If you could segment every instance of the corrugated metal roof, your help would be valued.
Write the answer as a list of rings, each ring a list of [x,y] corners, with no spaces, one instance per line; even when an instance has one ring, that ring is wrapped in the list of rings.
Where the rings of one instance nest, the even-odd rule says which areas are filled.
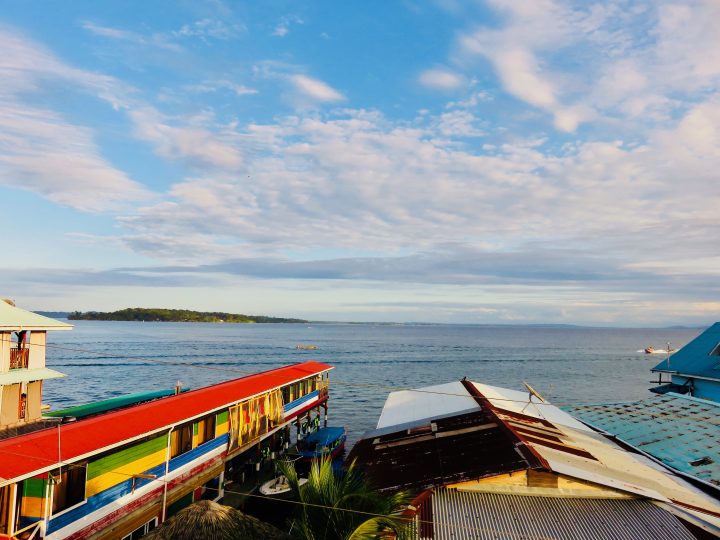
[[[682,472],[720,486],[720,403],[672,393],[633,402],[566,407],[574,414],[587,423],[611,434]]]
[[[505,410],[545,420],[556,425],[567,426],[582,431],[593,431],[586,426],[556,406],[546,402],[542,402],[536,397],[527,392],[520,391],[473,382],[471,383],[483,396],[489,400],[492,406]]]
[[[557,473],[656,500],[706,509],[714,525],[720,525],[720,505],[717,500],[706,495],[679,476],[673,474],[643,455],[629,452],[605,436],[584,426],[580,430],[563,419],[570,416],[547,403],[542,409],[525,405],[518,413],[518,403],[491,400],[493,411],[497,417],[501,421],[542,460],[546,468]],[[556,419],[558,423],[551,422],[549,418]]]
[[[439,489],[431,496],[433,540],[464,540],[533,539],[578,540],[691,540],[695,538],[676,517],[646,500],[632,499],[590,499],[525,496],[489,493],[464,492],[452,489]]]
[[[463,385],[481,407],[477,412],[467,413],[479,425],[493,428],[469,431],[452,424],[461,420],[463,415],[426,421],[426,432],[420,432],[422,426],[388,426],[379,433],[370,433],[354,447],[348,459],[358,457],[358,464],[383,487],[415,489],[448,485],[468,479],[498,475],[518,467],[541,469],[629,494],[637,495],[679,507],[701,509],[704,522],[720,527],[720,502],[644,455],[629,451],[606,436],[582,424],[565,412],[548,403],[539,404],[526,393],[503,389],[464,380]],[[444,436],[444,430],[453,436]]]
[[[18,384],[16,383],[35,381],[65,377],[66,375],[57,371],[47,368],[36,368],[32,369],[17,369],[6,372],[0,373],[0,385]]]
[[[0,299],[0,330],[8,331],[23,330],[71,330],[73,326],[69,324],[25,310],[13,306]]]
[[[513,471],[524,470],[531,465],[515,450],[515,442],[489,414],[479,411],[446,418],[435,419],[422,426],[416,425],[408,430],[405,423],[397,431],[389,433],[383,431],[369,433],[353,447],[346,461],[357,460],[357,466],[363,470],[377,488],[391,490],[403,489],[418,490]]]
[[[720,379],[720,356],[716,353],[711,355],[720,344],[720,322],[717,322],[669,358],[669,367],[667,358],[652,369],[652,371],[669,372],[680,372],[686,374]]]

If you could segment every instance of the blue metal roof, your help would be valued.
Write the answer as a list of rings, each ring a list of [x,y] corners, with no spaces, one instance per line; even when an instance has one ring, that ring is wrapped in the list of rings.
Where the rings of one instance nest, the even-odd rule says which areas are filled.
[[[720,357],[717,350],[720,340],[720,322],[717,322],[669,358],[662,361],[651,371],[672,372],[720,379]]]
[[[669,393],[634,402],[562,407],[587,424],[611,434],[677,470],[720,487],[720,403],[673,393]]]

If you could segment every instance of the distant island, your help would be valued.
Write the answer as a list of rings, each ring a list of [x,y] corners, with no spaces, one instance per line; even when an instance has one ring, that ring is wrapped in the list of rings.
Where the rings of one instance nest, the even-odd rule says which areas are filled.
[[[223,323],[308,323],[304,319],[284,318],[216,312],[201,312],[189,310],[150,308],[128,308],[112,312],[102,312],[92,311],[84,312],[76,311],[68,313],[67,318],[71,320],[133,321],[162,322],[200,322]]]

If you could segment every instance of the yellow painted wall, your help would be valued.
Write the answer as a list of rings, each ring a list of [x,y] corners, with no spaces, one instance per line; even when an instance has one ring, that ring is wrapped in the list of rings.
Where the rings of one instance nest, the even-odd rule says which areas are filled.
[[[89,497],[129,479],[132,475],[141,473],[164,462],[167,450],[163,449],[130,463],[124,465],[118,468],[89,480],[86,485],[86,496]]]

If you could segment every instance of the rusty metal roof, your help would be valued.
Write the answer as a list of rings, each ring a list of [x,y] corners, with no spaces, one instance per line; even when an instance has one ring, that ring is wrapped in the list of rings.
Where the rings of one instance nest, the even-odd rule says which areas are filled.
[[[491,493],[465,492],[453,489],[437,489],[430,499],[430,512],[421,512],[422,519],[431,522],[418,528],[420,538],[426,538],[431,529],[434,540],[495,540],[499,539],[610,540],[691,540],[695,538],[676,516],[646,500],[636,499],[600,499],[545,497]]]
[[[347,458],[348,463],[357,460],[357,466],[363,470],[375,486],[383,490],[393,490],[404,489],[418,491],[431,487],[525,469],[532,465],[516,451],[515,441],[494,418],[479,410],[474,412],[451,417],[433,419],[421,424],[417,422],[403,425],[390,433],[390,428],[368,433],[355,445]]]
[[[633,402],[586,405],[566,408],[583,421],[614,436],[656,458],[672,468],[720,487],[720,403],[678,394],[669,393]]]
[[[479,406],[475,411],[437,418],[425,418],[413,421],[413,415],[397,414],[397,418],[411,421],[368,433],[351,451],[349,460],[357,458],[358,464],[382,490],[408,489],[412,491],[444,486],[519,470],[539,469],[613,490],[669,504],[676,508],[690,508],[702,514],[704,523],[720,529],[720,502],[642,454],[629,451],[606,436],[584,425],[565,412],[548,403],[538,403],[526,393],[514,391],[463,380],[463,387]],[[409,402],[405,406],[414,407],[415,403]]]

